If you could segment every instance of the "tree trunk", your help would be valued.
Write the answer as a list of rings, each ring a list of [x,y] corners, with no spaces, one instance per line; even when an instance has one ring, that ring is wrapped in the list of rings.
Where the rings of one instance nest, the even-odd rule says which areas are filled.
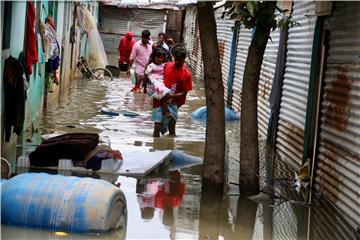
[[[206,192],[223,193],[224,177],[225,138],[224,94],[220,62],[220,57],[217,38],[216,25],[213,7],[213,2],[200,2],[197,4],[198,10],[198,19],[199,25],[201,46],[204,68],[204,80],[207,110],[206,131],[206,135],[202,184],[202,191]]]
[[[239,178],[240,188],[240,192],[242,196],[255,195],[259,193],[259,163],[258,140],[257,102],[258,86],[261,67],[264,53],[268,39],[270,35],[271,25],[265,26],[257,26],[254,36],[250,45],[245,67],[241,100],[241,128],[240,163],[240,174]],[[273,4],[271,1],[269,4]]]

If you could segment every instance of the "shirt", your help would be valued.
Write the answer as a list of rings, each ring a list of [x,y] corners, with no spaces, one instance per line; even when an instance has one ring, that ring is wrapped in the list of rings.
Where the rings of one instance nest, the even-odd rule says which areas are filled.
[[[134,44],[132,51],[131,50],[130,60],[134,60],[135,64],[136,64],[135,69],[135,73],[140,75],[144,75],[145,66],[146,66],[149,60],[152,50],[151,43],[149,43],[145,45],[140,40]]]
[[[174,94],[191,91],[192,89],[192,78],[190,73],[188,69],[186,69],[183,65],[180,69],[176,67],[174,62],[168,62],[170,63],[166,63],[164,70],[164,84],[167,88],[171,89],[172,94]],[[171,100],[173,101],[171,102],[175,104],[179,107],[178,108],[182,106],[185,102],[187,96],[183,96],[183,97]],[[159,100],[153,99],[153,108],[160,107],[161,105]]]

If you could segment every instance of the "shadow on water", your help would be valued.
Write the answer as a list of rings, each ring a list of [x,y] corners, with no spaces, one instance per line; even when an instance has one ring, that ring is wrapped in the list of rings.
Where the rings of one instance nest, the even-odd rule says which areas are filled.
[[[129,177],[98,174],[84,174],[64,172],[52,172],[59,174],[98,178],[111,182],[117,182],[126,196],[128,212],[127,228],[98,235],[85,235],[70,233],[66,236],[47,230],[2,225],[2,239],[47,239],[51,238],[94,239],[241,239],[356,239],[354,233],[327,203],[322,200],[315,199],[315,209],[266,197],[257,201],[239,197],[236,184],[238,179],[240,128],[238,122],[228,122],[226,126],[226,138],[228,182],[235,184],[229,184],[227,197],[201,195],[201,165],[172,171],[165,167],[159,168],[144,178],[137,179]],[[142,152],[157,150],[177,149],[191,155],[199,157],[203,156],[205,136],[205,124],[191,119],[190,113],[205,104],[204,90],[202,82],[194,82],[193,90],[188,94],[187,103],[180,109],[176,138],[162,137],[155,140],[152,136],[153,124],[150,118],[151,100],[145,95],[130,92],[132,85],[129,79],[119,78],[112,82],[90,81],[82,79],[73,82],[69,89],[63,92],[58,104],[48,109],[39,122],[39,134],[47,134],[59,132],[75,132],[82,131],[99,133],[102,141],[110,144],[113,149],[139,152],[139,158]],[[269,152],[263,139],[260,143],[261,172],[261,186],[276,193],[285,194],[295,200],[303,201],[308,197],[288,189],[289,180],[293,177],[293,170],[284,162],[276,158],[268,158]],[[103,107],[115,111],[129,111],[138,113],[138,117],[110,116],[99,113]]]

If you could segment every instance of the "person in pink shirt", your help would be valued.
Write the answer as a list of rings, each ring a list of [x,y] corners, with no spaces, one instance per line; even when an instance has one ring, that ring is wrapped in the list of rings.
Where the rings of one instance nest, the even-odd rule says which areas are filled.
[[[132,50],[130,55],[128,68],[127,72],[128,76],[130,74],[130,70],[134,62],[135,62],[135,76],[136,82],[135,86],[130,90],[132,91],[139,91],[140,89],[140,85],[144,77],[144,72],[147,65],[149,61],[150,56],[152,52],[152,45],[149,40],[150,40],[150,33],[148,30],[144,30],[141,36],[141,40],[135,43]]]

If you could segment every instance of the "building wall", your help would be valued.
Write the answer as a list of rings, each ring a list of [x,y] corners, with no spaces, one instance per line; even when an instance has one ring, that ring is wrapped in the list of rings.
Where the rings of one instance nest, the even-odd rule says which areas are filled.
[[[16,145],[22,146],[31,140],[31,145],[39,141],[34,134],[38,127],[38,117],[49,107],[59,100],[62,92],[66,91],[72,79],[76,69],[76,59],[74,59],[80,52],[80,41],[79,37],[74,45],[73,54],[73,61],[71,62],[72,49],[70,41],[70,29],[73,23],[73,11],[75,6],[73,2],[60,2],[41,1],[33,3],[36,9],[35,31],[38,56],[38,62],[33,65],[33,72],[30,77],[29,86],[27,93],[27,99],[25,105],[25,117],[23,131],[19,138],[13,133],[9,143],[4,142],[4,134],[1,130],[1,156],[9,160],[12,165],[12,171],[15,171],[16,156],[22,154],[25,149],[20,147],[17,148]],[[61,50],[60,51],[61,61],[58,71],[60,82],[59,86],[53,84],[52,92],[45,91],[45,60],[43,56],[40,36],[37,25],[37,19],[40,17],[43,23],[48,14],[52,14],[56,25],[57,37]],[[11,18],[10,43],[9,49],[2,50],[1,59],[1,79],[0,83],[1,91],[1,125],[3,130],[4,110],[3,75],[4,60],[10,55],[17,58],[19,54],[24,48],[26,6],[26,2],[12,2]],[[4,11],[4,2],[1,2],[1,23],[3,23]],[[93,13],[97,15],[98,2],[91,2],[94,10]],[[1,31],[2,36],[5,33]]]

